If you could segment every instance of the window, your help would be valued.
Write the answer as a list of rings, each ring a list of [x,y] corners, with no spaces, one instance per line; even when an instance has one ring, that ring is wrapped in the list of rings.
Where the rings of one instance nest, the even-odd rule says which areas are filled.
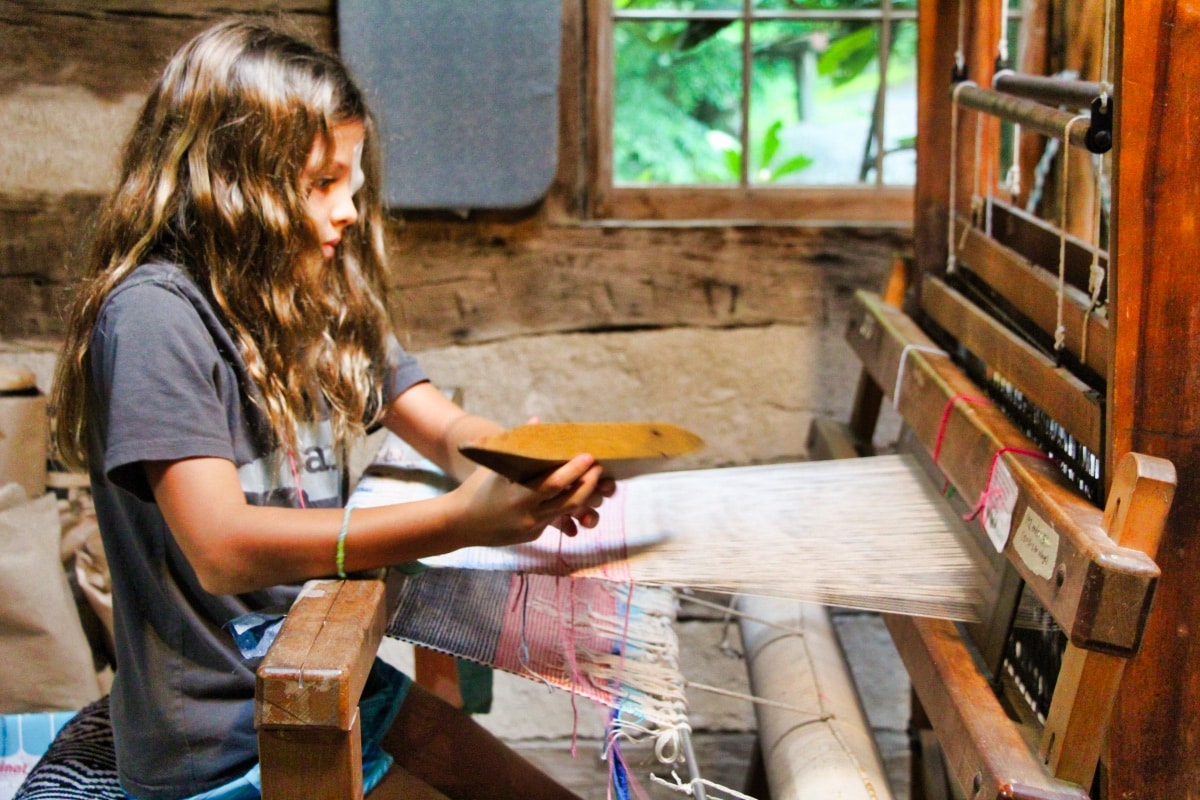
[[[589,19],[594,31],[594,216],[604,218],[688,219],[695,218],[911,222],[916,130],[916,0],[590,0]]]

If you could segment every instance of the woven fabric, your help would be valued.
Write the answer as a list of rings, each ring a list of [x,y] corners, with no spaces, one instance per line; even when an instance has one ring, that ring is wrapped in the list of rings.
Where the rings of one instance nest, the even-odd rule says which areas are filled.
[[[678,668],[678,643],[673,627],[676,601],[671,590],[618,583],[594,578],[562,577],[488,570],[433,568],[421,572],[393,577],[390,589],[396,599],[387,634],[563,689],[668,727],[679,723],[683,713],[683,679]]]

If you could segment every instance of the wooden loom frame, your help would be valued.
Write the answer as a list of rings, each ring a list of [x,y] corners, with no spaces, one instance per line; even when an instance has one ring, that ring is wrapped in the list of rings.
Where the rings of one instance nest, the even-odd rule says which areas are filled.
[[[959,0],[922,0],[920,7],[918,176],[915,227],[916,300],[910,303],[985,358],[1000,358],[1002,372],[1023,372],[1026,386],[1066,400],[1055,413],[1102,457],[1107,503],[1104,513],[1079,499],[1042,461],[1007,453],[1002,456],[1020,488],[1014,521],[1029,507],[1047,515],[1061,539],[1049,577],[1035,573],[1009,542],[1005,554],[1071,639],[1041,740],[1028,743],[1001,707],[954,625],[889,617],[888,624],[957,783],[967,797],[1087,797],[1100,760],[1099,793],[1113,798],[1200,797],[1200,767],[1191,748],[1200,726],[1197,650],[1186,642],[1200,620],[1188,594],[1189,577],[1200,572],[1200,553],[1190,544],[1197,536],[1197,411],[1187,391],[1200,376],[1200,368],[1173,336],[1200,301],[1200,282],[1195,275],[1196,233],[1191,223],[1200,195],[1187,167],[1197,148],[1183,133],[1197,124],[1197,108],[1189,107],[1185,76],[1194,70],[1200,37],[1194,11],[1169,2],[1151,8],[1117,4],[1114,31],[1115,94],[1110,305],[1107,324],[1087,318],[1080,303],[1067,303],[1068,349],[1107,380],[1103,406],[1089,398],[1052,364],[1016,346],[943,282],[950,242],[946,216],[955,212],[954,245],[980,270],[994,268],[1021,308],[1044,303],[1046,286],[1028,278],[1025,259],[991,243],[962,219],[970,205],[971,165],[946,161],[946,152],[971,153],[979,117],[963,112],[954,126],[950,85],[959,33]],[[993,455],[1002,447],[1033,445],[994,408],[961,399],[983,395],[905,314],[874,297],[863,296],[847,337],[866,367],[850,426],[814,425],[814,448],[828,455],[860,453],[871,438],[881,394],[900,395],[898,410],[926,449],[939,449],[938,466],[969,501],[987,487]],[[990,84],[1000,7],[993,1],[965,3],[964,48],[971,80]],[[996,129],[988,124],[979,133],[985,159],[997,149]],[[1085,323],[1093,345],[1081,354],[1078,335]],[[1175,464],[1181,488],[1174,505]]]

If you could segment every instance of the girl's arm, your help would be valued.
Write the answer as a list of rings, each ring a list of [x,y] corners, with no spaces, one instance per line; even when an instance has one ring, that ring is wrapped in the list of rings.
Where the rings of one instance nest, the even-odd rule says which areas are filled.
[[[501,432],[502,428],[493,421],[466,412],[430,383],[424,382],[412,386],[395,398],[386,410],[383,421],[387,427],[457,480],[464,481],[481,469],[459,452],[459,446]],[[566,535],[575,535],[578,526],[592,528],[600,521],[596,509],[606,497],[611,497],[615,491],[615,482],[605,477],[597,483],[596,489],[585,504],[564,514],[555,524]]]
[[[492,421],[467,412],[450,400],[431,383],[423,382],[412,386],[395,398],[385,411],[383,424],[461,483],[479,467],[458,453],[459,445],[501,432],[502,427]]]
[[[205,589],[216,594],[232,594],[334,574],[337,544],[344,517],[342,509],[292,509],[247,504],[233,463],[225,459],[205,457],[144,464],[156,500],[172,532]],[[601,469],[589,455],[580,455],[545,478],[529,484],[515,484],[486,469],[477,469],[454,491],[431,499],[389,506],[355,509],[350,518],[344,547],[346,572],[387,566],[472,545],[501,546],[532,540],[555,519],[599,504],[602,495],[596,490]]]

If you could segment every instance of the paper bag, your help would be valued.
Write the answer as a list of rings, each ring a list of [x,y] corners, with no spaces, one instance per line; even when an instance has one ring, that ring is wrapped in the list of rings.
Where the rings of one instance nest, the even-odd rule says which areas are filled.
[[[19,485],[10,483],[0,488],[0,714],[79,709],[101,695],[92,653],[60,557],[61,529],[55,495],[46,494],[30,502]]]

